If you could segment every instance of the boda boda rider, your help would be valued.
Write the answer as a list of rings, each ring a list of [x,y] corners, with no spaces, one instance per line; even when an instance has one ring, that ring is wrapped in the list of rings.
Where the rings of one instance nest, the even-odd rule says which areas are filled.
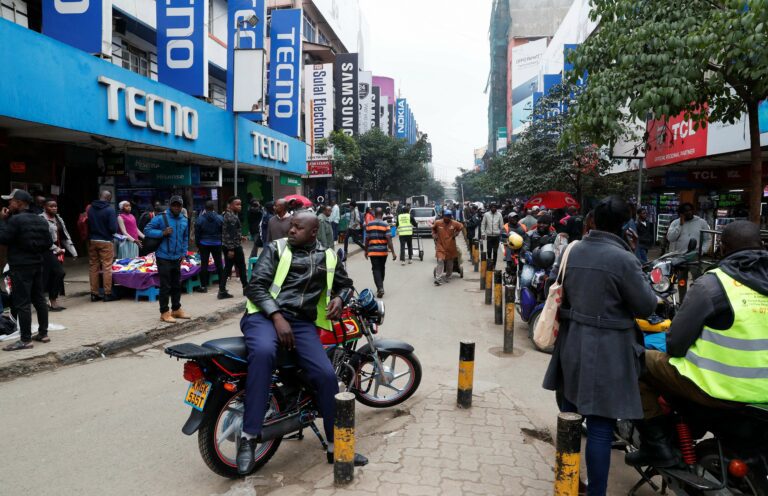
[[[552,227],[553,220],[550,214],[545,214],[539,217],[537,224],[532,229],[527,232],[527,236],[524,237],[524,247],[525,251],[531,252],[538,247],[553,243],[558,235]]]
[[[338,393],[338,379],[320,341],[316,328],[332,329],[330,319],[339,319],[344,304],[352,297],[353,283],[332,249],[324,249],[317,240],[319,221],[315,215],[307,211],[300,211],[292,216],[288,237],[272,241],[264,248],[245,292],[247,299],[246,313],[240,321],[248,352],[248,369],[243,434],[237,453],[238,472],[246,475],[255,467],[254,451],[259,442],[270,394],[270,387],[278,346],[297,353],[299,366],[305,370],[316,393],[315,400],[322,418],[327,441],[329,464],[333,461],[335,402],[334,396]],[[363,455],[355,454],[354,461],[356,466],[366,465],[368,461]]]
[[[746,403],[768,403],[768,285],[768,252],[761,247],[759,226],[747,221],[736,221],[726,226],[722,232],[721,249],[724,255],[718,267],[696,280],[674,318],[667,337],[667,353],[651,350],[645,352],[646,373],[639,382],[645,420],[636,423],[641,436],[640,450],[626,455],[626,462],[631,465],[670,467],[678,464],[678,457],[670,442],[666,417],[658,401],[659,394],[682,399],[710,408],[723,409],[739,407]]]

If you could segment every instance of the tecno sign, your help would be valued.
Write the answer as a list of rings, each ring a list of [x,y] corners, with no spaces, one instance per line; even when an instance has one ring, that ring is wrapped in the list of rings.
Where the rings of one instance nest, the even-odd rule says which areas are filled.
[[[124,94],[124,113],[127,120],[132,126],[149,129],[156,132],[185,138],[189,140],[196,140],[198,136],[198,114],[196,110],[173,101],[125,84],[104,76],[98,76],[98,82],[107,86],[108,119],[112,121],[118,121],[120,117],[119,102],[119,95],[122,90]]]
[[[85,13],[88,9],[90,5],[90,0],[67,1],[61,0],[54,0],[53,4],[56,11],[61,14],[80,14]]]
[[[284,163],[288,163],[290,159],[290,149],[288,143],[254,131],[251,134],[253,138],[253,156],[259,156],[265,159]]]

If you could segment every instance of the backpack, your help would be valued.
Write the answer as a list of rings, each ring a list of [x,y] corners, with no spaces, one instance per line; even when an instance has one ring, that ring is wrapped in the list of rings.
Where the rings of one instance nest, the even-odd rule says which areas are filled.
[[[145,236],[143,244],[143,251],[146,253],[153,253],[158,249],[165,237],[156,238]],[[170,227],[168,221],[166,212],[163,212],[162,215],[164,223],[166,228]]]
[[[77,221],[77,229],[79,234],[82,241],[86,241],[89,237],[88,216],[88,208],[86,211],[80,214]]]

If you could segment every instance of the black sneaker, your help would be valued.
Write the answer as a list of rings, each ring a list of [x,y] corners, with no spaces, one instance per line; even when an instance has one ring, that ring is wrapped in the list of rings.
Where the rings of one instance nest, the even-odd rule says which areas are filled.
[[[19,340],[3,348],[4,351],[15,351],[27,349],[32,349],[34,345],[30,342],[26,342]]]
[[[382,298],[383,297],[385,293],[384,289],[379,289],[377,292],[377,296],[378,298]]]
[[[41,335],[40,333],[35,333],[37,334],[33,335],[32,340],[37,341],[43,343],[48,343],[51,341],[50,337],[46,334]]]
[[[90,301],[93,302],[98,302],[103,300],[103,298],[99,295],[95,294],[91,294],[90,297]]]
[[[236,457],[238,475],[246,475],[254,470],[256,462],[254,455],[255,448],[259,444],[257,438],[248,439],[244,437],[241,437]]]
[[[202,287],[197,287],[193,288],[193,291],[199,293],[206,293],[208,292],[208,288],[206,287],[204,287],[200,286]]]
[[[118,296],[113,294],[107,294],[103,299],[104,302],[107,302],[118,301],[122,299]]]
[[[220,300],[232,298],[234,297],[233,295],[227,292],[219,292],[217,296],[218,299]]]

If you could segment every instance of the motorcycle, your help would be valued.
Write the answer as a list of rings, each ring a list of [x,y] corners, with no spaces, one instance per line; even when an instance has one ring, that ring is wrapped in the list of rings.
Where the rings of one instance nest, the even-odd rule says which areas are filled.
[[[515,292],[515,299],[518,313],[524,322],[528,324],[528,335],[537,350],[547,353],[552,353],[552,348],[545,349],[539,348],[533,340],[533,332],[539,319],[547,297],[547,291],[550,272],[556,260],[554,244],[550,243],[536,248],[530,256],[522,263],[517,263],[517,278]]]
[[[170,346],[164,350],[169,356],[185,360],[183,378],[190,382],[184,401],[192,410],[181,431],[188,436],[198,432],[198,445],[203,460],[212,471],[224,477],[237,478],[236,455],[242,432],[247,371],[247,349],[242,336],[210,340],[200,345],[187,343]],[[415,393],[421,383],[422,369],[411,345],[398,340],[374,338],[385,317],[384,302],[373,297],[371,290],[365,289],[344,308],[340,321],[333,323],[333,331],[318,329],[319,336],[339,379],[361,404],[376,408],[386,408],[402,403]],[[259,444],[255,451],[256,464],[254,472],[266,464],[278,449],[283,439],[303,439],[304,428],[311,429],[325,449],[327,444],[314,422],[318,414],[309,380],[299,366],[295,353],[280,349],[277,356],[268,407]]]

